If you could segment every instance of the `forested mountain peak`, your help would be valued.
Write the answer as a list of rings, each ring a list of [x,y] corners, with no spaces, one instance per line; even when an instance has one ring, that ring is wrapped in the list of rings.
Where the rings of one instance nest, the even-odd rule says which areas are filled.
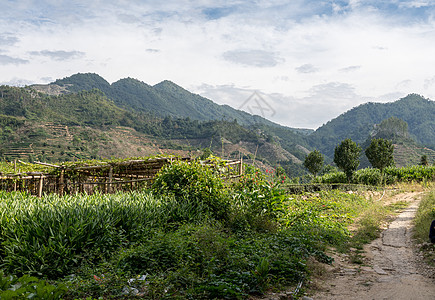
[[[189,91],[169,80],[165,80],[153,86],[139,80],[131,78],[124,78],[110,84],[103,78],[97,74],[93,73],[80,73],[58,80],[47,86],[38,85],[32,86],[37,90],[44,93],[51,90],[57,91],[61,86],[61,92],[79,92],[85,90],[99,89],[110,99],[120,107],[129,111],[150,113],[156,116],[163,117],[169,116],[179,118],[189,118],[193,120],[205,121],[214,120],[236,120],[242,125],[265,124],[271,126],[281,126],[259,116],[255,116],[240,110],[235,109],[227,105],[220,105],[215,103],[211,100]]]
[[[119,80],[113,83],[112,82],[112,87],[115,86],[125,85],[136,86],[140,86],[148,88],[152,88],[152,86],[144,82],[137,79],[131,78],[132,77],[128,77]]]
[[[61,86],[68,86],[68,90],[72,92],[78,92],[84,90],[90,90],[95,88],[99,89],[104,92],[109,88],[110,88],[110,84],[104,78],[99,75],[95,73],[78,73],[71,76],[63,78],[64,79],[59,79],[52,83],[53,84]]]
[[[415,93],[412,93],[396,101],[397,102],[403,102],[405,103],[414,101],[415,102],[427,103],[428,102],[435,102],[431,100],[420,95]]]
[[[169,80],[164,80],[153,86],[155,88],[166,88],[181,89],[185,90],[185,89],[173,82]]]

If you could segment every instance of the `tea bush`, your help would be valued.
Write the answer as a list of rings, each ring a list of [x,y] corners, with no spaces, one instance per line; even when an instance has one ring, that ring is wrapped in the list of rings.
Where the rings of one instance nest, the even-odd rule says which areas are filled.
[[[336,172],[331,172],[319,177],[316,177],[316,182],[324,183],[326,184],[343,183],[347,183],[347,179],[345,173],[343,172],[338,171]]]

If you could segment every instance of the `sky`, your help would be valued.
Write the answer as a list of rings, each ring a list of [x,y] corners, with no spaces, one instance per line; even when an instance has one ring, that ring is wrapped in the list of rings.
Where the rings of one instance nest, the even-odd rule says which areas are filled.
[[[123,78],[131,77],[152,85],[165,80],[170,80],[190,91],[208,98],[219,104],[226,104],[267,118],[284,126],[315,129],[348,110],[365,102],[392,102],[413,92],[435,100],[435,0],[246,0],[213,1],[153,0],[78,0],[0,0],[0,84],[23,86],[33,84],[44,84],[78,73],[97,73],[111,83]]]

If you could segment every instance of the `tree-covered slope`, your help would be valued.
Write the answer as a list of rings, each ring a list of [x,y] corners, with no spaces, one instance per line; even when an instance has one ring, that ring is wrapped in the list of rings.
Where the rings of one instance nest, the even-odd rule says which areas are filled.
[[[224,120],[231,121],[236,120],[243,125],[250,125],[259,123],[274,126],[281,126],[259,116],[254,116],[245,112],[235,109],[227,105],[219,105],[208,99],[196,94],[190,92],[170,81],[163,81],[158,84],[151,86],[145,83],[135,79],[129,78],[122,79],[110,84],[99,75],[90,73],[83,74],[79,73],[63,79],[57,80],[50,85],[60,86],[72,92],[76,92],[84,90],[99,89],[111,99],[119,106],[130,111],[140,111],[154,114],[161,117],[169,116],[179,118],[189,118],[195,120],[205,121],[212,120]]]
[[[435,147],[435,102],[416,94],[411,94],[399,100],[391,103],[367,103],[354,108],[327,123],[318,129],[309,137],[311,145],[317,148],[327,155],[332,156],[335,146],[341,141],[347,138],[351,138],[358,143],[363,143],[374,129],[374,125],[382,122],[382,121],[391,117],[395,117],[404,121],[408,124],[410,134],[417,142],[427,146]]]
[[[261,125],[265,128],[242,126],[238,121],[214,120],[201,121],[188,118],[180,118],[168,116],[164,118],[142,111],[127,110],[122,108],[104,94],[100,89],[84,90],[77,92],[59,93],[60,89],[53,89],[53,95],[39,92],[32,86],[23,88],[6,86],[0,86],[0,159],[9,161],[14,159],[37,160],[52,162],[82,158],[107,158],[113,156],[122,157],[126,154],[140,156],[141,153],[154,154],[165,152],[189,155],[200,152],[202,148],[209,148],[219,156],[236,158],[241,157],[252,158],[270,165],[283,161],[288,163],[293,169],[303,173],[300,161],[301,155],[291,153],[292,149],[284,149],[290,144],[280,139],[287,137],[295,137],[295,143],[298,135],[290,130],[283,127]],[[113,84],[122,86],[115,90],[134,95],[137,90],[144,91],[147,87],[152,96],[154,89],[138,81],[126,79]],[[272,129],[280,129],[279,138],[275,138]],[[176,101],[167,97],[159,99],[154,97],[160,101]],[[111,94],[104,81],[100,81],[100,87],[106,86],[107,92]]]

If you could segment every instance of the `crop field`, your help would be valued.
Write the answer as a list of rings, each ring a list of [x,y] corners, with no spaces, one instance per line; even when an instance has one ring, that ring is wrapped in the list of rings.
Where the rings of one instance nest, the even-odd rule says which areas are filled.
[[[286,193],[283,178],[248,167],[243,177],[226,182],[213,169],[196,162],[178,161],[163,168],[150,188],[127,193],[105,194],[45,195],[40,198],[19,192],[0,192],[0,266],[1,298],[10,299],[27,297],[35,299],[204,299],[243,299],[253,295],[260,295],[271,290],[293,289],[309,278],[310,270],[306,262],[311,259],[326,263],[331,261],[327,249],[332,247],[345,251],[350,247],[361,247],[360,235],[348,229],[350,225],[365,224],[367,233],[376,236],[377,229],[388,214],[398,207],[382,207],[376,199],[358,192],[326,191],[293,195]],[[372,217],[378,211],[378,218]]]

